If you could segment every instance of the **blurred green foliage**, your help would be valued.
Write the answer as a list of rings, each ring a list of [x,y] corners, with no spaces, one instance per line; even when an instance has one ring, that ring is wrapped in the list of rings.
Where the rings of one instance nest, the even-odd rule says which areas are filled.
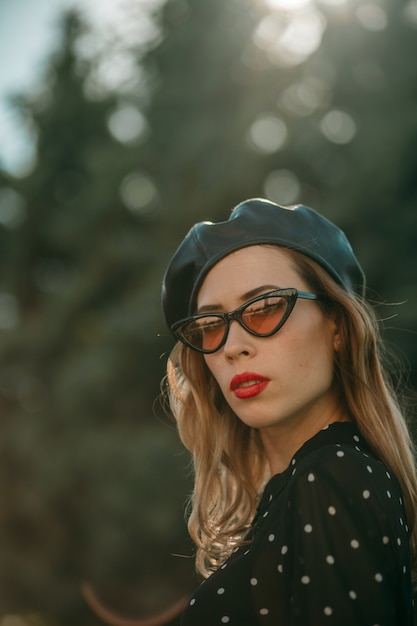
[[[384,322],[386,339],[408,364],[411,403],[417,386],[417,149],[417,19],[411,2],[316,2],[297,12],[278,10],[259,0],[168,0],[152,17],[158,34],[145,45],[128,45],[139,78],[128,88],[105,89],[94,83],[100,58],[82,56],[80,43],[89,35],[88,28],[74,12],[63,17],[61,49],[51,59],[41,90],[15,98],[15,105],[37,132],[37,161],[32,171],[21,179],[0,171],[0,403],[2,410],[2,434],[0,441],[0,609],[4,614],[37,612],[56,624],[99,624],[80,593],[80,583],[87,581],[112,612],[142,617],[165,609],[195,585],[192,558],[192,548],[184,530],[184,504],[191,485],[189,459],[177,440],[174,427],[157,400],[167,354],[172,344],[161,317],[159,298],[164,266],[186,231],[195,221],[226,219],[233,205],[247,197],[266,196],[285,205],[301,201],[319,210],[345,229],[367,274],[371,300],[405,304],[378,307]],[[129,20],[139,19],[133,5]]]

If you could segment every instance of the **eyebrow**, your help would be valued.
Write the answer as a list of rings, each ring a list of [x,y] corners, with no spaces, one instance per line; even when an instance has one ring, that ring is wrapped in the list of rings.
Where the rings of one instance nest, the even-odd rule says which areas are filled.
[[[276,285],[267,284],[255,288],[241,295],[240,298],[241,302],[244,303],[249,300],[257,296],[270,291],[281,289],[282,288]],[[218,312],[222,310],[222,305],[218,304],[211,305],[206,305],[201,307],[197,310],[197,314],[209,312]]]

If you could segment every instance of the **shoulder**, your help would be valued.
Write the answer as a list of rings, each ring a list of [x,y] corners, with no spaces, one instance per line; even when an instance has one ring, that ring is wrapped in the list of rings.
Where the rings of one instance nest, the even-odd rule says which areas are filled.
[[[323,446],[312,451],[304,456],[299,460],[293,462],[291,476],[302,476],[313,471],[324,477],[330,473],[346,480],[350,477],[357,478],[374,474],[385,482],[393,479],[392,474],[382,462],[366,448],[355,445],[344,443],[335,443]],[[350,475],[345,475],[348,470]]]
[[[343,510],[347,516],[364,516],[379,520],[391,518],[396,524],[405,519],[401,489],[395,477],[384,464],[367,449],[348,444],[329,444],[311,452],[298,461],[293,466],[287,486],[287,494],[290,501],[303,509],[324,507],[328,510]]]

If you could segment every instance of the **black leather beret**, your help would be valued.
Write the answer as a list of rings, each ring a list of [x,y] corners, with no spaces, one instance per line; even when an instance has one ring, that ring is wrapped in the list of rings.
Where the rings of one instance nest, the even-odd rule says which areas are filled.
[[[364,296],[365,276],[344,233],[330,221],[309,207],[301,205],[285,207],[263,199],[250,199],[241,203],[232,211],[229,220],[217,223],[201,222],[194,225],[181,243],[170,261],[163,280],[162,295],[162,302],[165,318],[169,329],[176,322],[194,313],[198,291],[206,275],[215,264],[230,253],[239,249],[259,244],[270,244],[299,251],[312,259],[325,268],[337,283],[344,287],[347,292]]]

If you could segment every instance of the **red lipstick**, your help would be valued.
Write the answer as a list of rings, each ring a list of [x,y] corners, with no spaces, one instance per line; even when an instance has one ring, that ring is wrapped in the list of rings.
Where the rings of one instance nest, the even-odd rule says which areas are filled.
[[[268,378],[252,372],[244,372],[244,373],[235,375],[232,379],[230,385],[230,389],[237,398],[242,399],[255,397],[263,391],[270,381]]]

